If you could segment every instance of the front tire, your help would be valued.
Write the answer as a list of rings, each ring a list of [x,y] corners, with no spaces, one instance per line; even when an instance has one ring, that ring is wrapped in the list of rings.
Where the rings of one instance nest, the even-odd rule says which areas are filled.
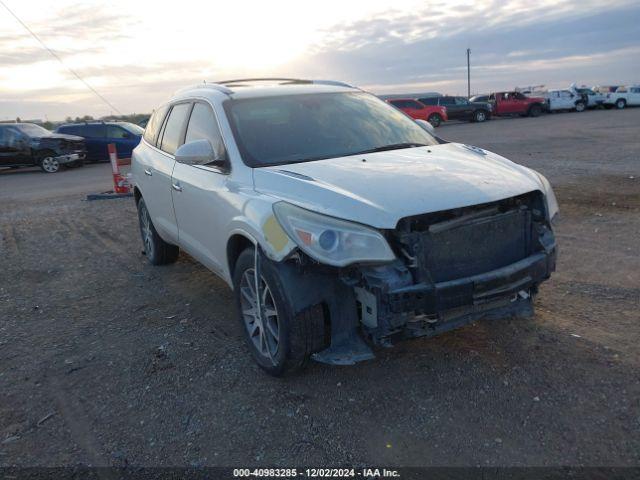
[[[528,113],[530,117],[537,117],[541,115],[542,109],[540,105],[535,104],[531,106]]]
[[[575,104],[575,108],[576,112],[583,112],[586,108],[585,102],[579,101]]]
[[[177,260],[179,253],[179,248],[164,241],[157,232],[154,226],[143,198],[137,203],[140,229],[143,242],[145,255],[150,263],[154,265],[164,265],[173,263]]]
[[[616,108],[619,109],[624,109],[626,106],[626,101],[623,99],[618,99],[615,104]]]
[[[44,154],[43,153],[39,161],[39,165],[42,171],[46,173],[57,173],[60,169],[60,164],[50,152],[48,152]]]
[[[433,114],[428,117],[429,124],[430,123],[435,128],[440,126],[442,122],[442,117],[438,114]]]
[[[477,110],[474,114],[474,121],[478,123],[479,123],[483,122],[487,120],[487,115],[485,111],[481,110]]]
[[[284,278],[274,264],[263,256],[259,258],[260,281],[256,283],[256,266],[255,249],[251,247],[244,250],[238,257],[233,275],[234,295],[246,342],[256,363],[268,373],[274,376],[280,376],[287,372],[302,369],[308,362],[312,353],[321,349],[321,343],[324,333],[324,320],[321,306],[316,306],[295,314],[293,305],[288,296]]]

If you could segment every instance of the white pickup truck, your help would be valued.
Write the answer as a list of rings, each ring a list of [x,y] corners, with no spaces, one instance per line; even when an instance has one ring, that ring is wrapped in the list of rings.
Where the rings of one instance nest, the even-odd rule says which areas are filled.
[[[628,106],[640,106],[640,85],[635,85],[633,86],[623,86],[618,88],[615,92],[606,94],[606,98],[604,102],[604,105],[609,107],[614,106],[618,109],[623,109]]]
[[[606,94],[585,86],[579,87],[575,84],[572,84],[569,89],[573,92],[577,94],[582,96],[583,100],[585,100],[587,108],[595,108],[599,107],[603,105],[606,99]]]
[[[547,101],[548,110],[552,112],[566,110],[574,110],[578,112],[586,110],[587,104],[582,96],[577,92],[567,89],[559,89],[557,90],[549,90],[543,94],[537,95],[546,99]]]

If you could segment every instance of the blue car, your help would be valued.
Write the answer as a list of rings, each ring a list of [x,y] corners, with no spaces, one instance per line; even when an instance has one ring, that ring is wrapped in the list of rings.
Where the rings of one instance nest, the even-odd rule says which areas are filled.
[[[123,159],[130,158],[132,154],[132,150],[137,146],[144,132],[142,128],[134,124],[126,122],[89,122],[85,123],[64,124],[58,127],[54,132],[84,137],[87,151],[86,161],[109,161],[107,145],[111,143],[115,144],[118,158]]]

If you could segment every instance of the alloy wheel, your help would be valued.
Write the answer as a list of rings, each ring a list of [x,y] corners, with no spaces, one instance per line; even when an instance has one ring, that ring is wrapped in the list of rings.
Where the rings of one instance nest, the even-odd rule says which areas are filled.
[[[145,253],[147,257],[151,257],[153,253],[153,234],[151,226],[151,221],[145,204],[143,203],[140,207],[140,223],[143,242],[144,243]]]
[[[275,364],[275,360],[280,344],[280,324],[277,309],[270,289],[263,276],[257,281],[255,269],[251,268],[244,271],[240,284],[240,296],[242,317],[250,339],[257,352],[263,357]]]
[[[59,163],[55,158],[51,157],[44,157],[41,162],[43,170],[48,173],[54,173],[58,171],[59,167]]]

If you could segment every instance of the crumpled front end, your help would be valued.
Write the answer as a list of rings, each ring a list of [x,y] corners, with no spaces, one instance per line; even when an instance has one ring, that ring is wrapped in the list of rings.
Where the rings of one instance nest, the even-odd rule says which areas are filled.
[[[396,338],[434,335],[484,317],[498,317],[532,314],[532,297],[537,293],[538,287],[555,270],[556,256],[555,238],[546,214],[544,198],[538,191],[488,204],[406,218],[400,221],[397,229],[388,233],[388,240],[398,253],[399,259],[390,265],[361,267],[351,272],[348,281],[354,288],[357,300],[358,314],[365,334],[374,344],[386,345]]]

